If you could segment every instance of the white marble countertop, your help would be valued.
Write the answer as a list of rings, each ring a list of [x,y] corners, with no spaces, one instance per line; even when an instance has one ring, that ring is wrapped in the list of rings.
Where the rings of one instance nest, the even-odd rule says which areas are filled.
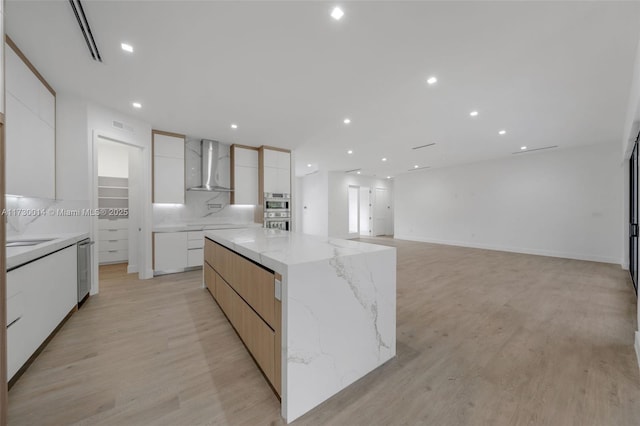
[[[177,224],[163,224],[154,226],[153,232],[175,232],[198,231],[206,230],[229,229],[237,229],[261,227],[263,225],[255,223],[239,223],[235,224],[231,223],[222,223],[218,224],[208,223],[181,223]]]
[[[273,229],[255,228],[235,229],[206,231],[204,236],[268,268],[280,273],[284,273],[287,266],[322,261],[334,258],[389,250],[392,251],[396,248],[348,240],[314,236],[305,234]]]
[[[6,247],[6,266],[7,270],[13,269],[31,261],[47,255],[56,251],[74,244],[84,239],[89,237],[89,233],[67,233],[63,234],[47,234],[25,235],[14,237],[8,237],[6,242],[32,240],[48,239],[49,241],[30,246]]]

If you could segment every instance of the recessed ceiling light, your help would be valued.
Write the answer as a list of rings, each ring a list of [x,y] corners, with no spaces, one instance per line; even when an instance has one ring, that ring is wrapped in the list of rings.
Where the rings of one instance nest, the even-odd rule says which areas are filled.
[[[380,159],[384,162],[388,161],[387,160],[386,156],[385,158]]]
[[[438,81],[436,77],[432,76],[427,79],[427,83],[430,85],[432,85],[436,83]]]
[[[497,133],[499,133],[499,135],[504,135],[506,134],[506,130],[501,130]]]
[[[134,50],[132,46],[126,43],[121,43],[121,46],[122,50],[127,51],[125,52],[133,53]]]
[[[477,111],[473,110],[475,111],[471,111],[469,115],[472,117],[474,117],[478,116],[478,111]]]
[[[357,174],[360,175],[361,173],[361,171],[357,171]]]
[[[353,150],[349,150],[346,152],[350,155],[353,154]]]
[[[341,8],[335,6],[331,13],[331,17],[335,19],[336,20],[340,20],[344,15],[344,13]]]
[[[307,167],[310,167],[308,168],[312,167],[312,164],[308,163],[310,164],[307,164]]]
[[[527,148],[526,146],[523,146],[519,149],[524,150],[528,149]]]
[[[232,123],[230,127],[233,129],[237,129],[238,127],[238,125],[234,123],[233,125]]]
[[[414,165],[414,169],[420,168],[419,167],[419,165]]]
[[[387,179],[391,179],[391,176],[387,176]]]
[[[346,118],[343,120],[344,124],[350,124],[351,122],[352,121],[348,118]]]
[[[136,108],[140,109],[142,107],[141,103],[137,102],[133,102],[132,105],[135,109]]]

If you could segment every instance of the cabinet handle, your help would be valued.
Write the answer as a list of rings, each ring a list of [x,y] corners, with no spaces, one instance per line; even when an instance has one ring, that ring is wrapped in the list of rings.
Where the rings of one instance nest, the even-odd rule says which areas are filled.
[[[117,229],[108,229],[109,232],[113,232],[117,231]]]
[[[108,242],[116,242],[119,240],[108,240]]]
[[[112,253],[116,253],[119,251],[117,250],[110,250],[107,252]]]
[[[21,319],[21,316],[17,318],[5,327],[7,328],[7,329],[16,323]]]

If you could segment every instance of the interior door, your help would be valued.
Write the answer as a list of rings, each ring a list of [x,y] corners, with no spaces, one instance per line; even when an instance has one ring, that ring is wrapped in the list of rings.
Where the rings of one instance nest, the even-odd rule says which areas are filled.
[[[360,187],[360,236],[371,236],[371,202],[370,198],[371,192],[369,187]]]
[[[388,200],[388,191],[384,188],[375,188],[374,218],[374,236],[388,235],[389,230],[387,229],[388,219],[390,208]]]
[[[630,208],[629,241],[629,268],[634,288],[637,295],[638,283],[638,140],[636,140],[631,158],[630,159],[630,204]]]

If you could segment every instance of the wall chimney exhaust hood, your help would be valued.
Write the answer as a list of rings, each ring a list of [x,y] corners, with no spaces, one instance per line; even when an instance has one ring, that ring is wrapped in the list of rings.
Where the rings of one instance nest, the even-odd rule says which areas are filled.
[[[202,139],[201,142],[201,184],[200,186],[188,188],[188,190],[193,191],[227,192],[231,192],[234,190],[219,185],[220,177],[220,166],[219,161],[221,161],[219,154],[220,150],[218,141]]]

